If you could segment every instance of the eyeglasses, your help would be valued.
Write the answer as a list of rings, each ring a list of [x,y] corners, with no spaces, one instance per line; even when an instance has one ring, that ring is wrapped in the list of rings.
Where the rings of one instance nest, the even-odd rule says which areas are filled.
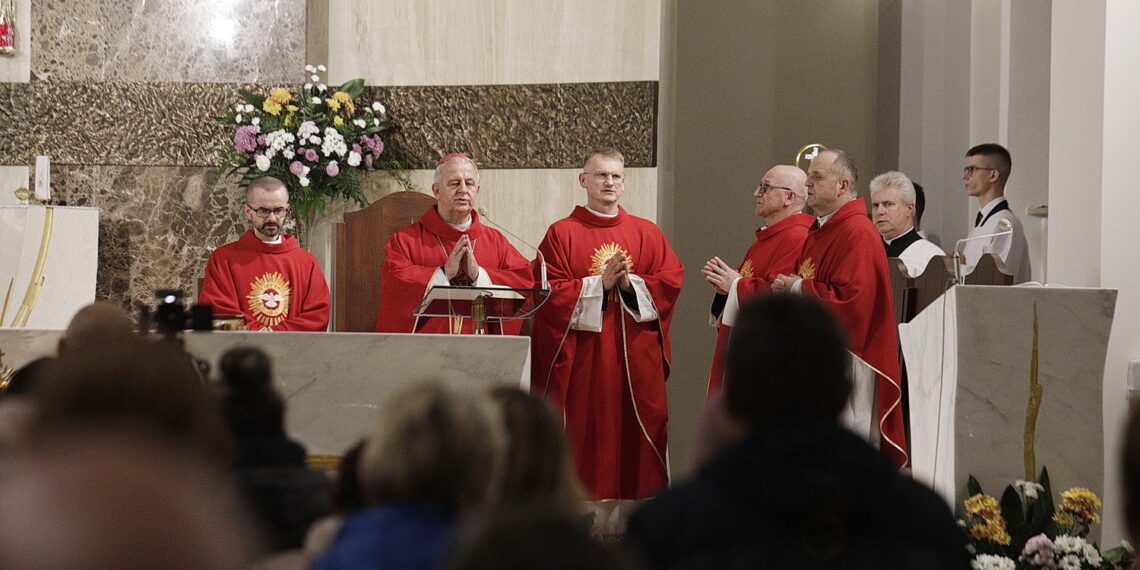
[[[290,211],[290,207],[281,207],[273,209],[263,208],[250,208],[257,217],[262,218],[268,218],[271,214],[279,219],[282,219],[288,215]]]
[[[591,174],[596,181],[600,183],[604,183],[611,178],[615,184],[621,184],[624,180],[624,175],[620,173],[596,172]]]
[[[773,189],[780,189],[789,191],[794,193],[794,189],[787,187],[770,185],[766,183],[762,183],[757,187],[757,191],[760,196],[765,195],[769,191]]]
[[[970,165],[963,168],[963,173],[967,176],[972,176],[976,170],[998,170],[995,168],[983,167]]]

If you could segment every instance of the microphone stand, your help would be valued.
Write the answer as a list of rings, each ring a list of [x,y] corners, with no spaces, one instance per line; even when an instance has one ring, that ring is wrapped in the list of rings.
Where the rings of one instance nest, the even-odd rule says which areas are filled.
[[[959,251],[960,246],[966,242],[980,239],[991,238],[1007,235],[1012,233],[1012,227],[1006,219],[1003,219],[998,222],[998,228],[1003,230],[995,233],[978,236],[963,238],[956,241],[954,248],[954,280],[957,285],[964,285],[964,277],[961,272],[961,262],[962,252]]]

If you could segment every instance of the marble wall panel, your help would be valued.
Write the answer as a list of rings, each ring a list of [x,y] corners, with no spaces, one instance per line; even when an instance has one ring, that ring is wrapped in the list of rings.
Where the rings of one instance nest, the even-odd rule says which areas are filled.
[[[335,82],[363,75],[369,84],[425,85],[547,83],[658,80],[660,66],[661,0],[543,0],[504,0],[473,2],[462,0],[331,0],[329,10],[329,67]]]
[[[15,190],[20,187],[32,188],[29,184],[29,167],[23,166],[0,166],[0,205],[13,204],[18,204],[19,202],[15,195]]]
[[[96,298],[113,301],[133,314],[144,304],[153,306],[153,290],[160,288],[181,288],[189,293],[194,290],[195,280],[203,274],[206,261],[213,248],[235,239],[246,227],[239,209],[243,194],[231,185],[213,183],[213,169],[187,167],[57,166],[53,168],[53,202],[58,204],[100,207],[99,242],[99,265],[96,284]]]
[[[369,87],[363,98],[382,101],[398,128],[388,139],[392,149],[405,157],[409,168],[433,168],[439,156],[459,150],[478,156],[484,168],[559,168],[578,167],[583,150],[605,144],[622,149],[630,167],[655,165],[656,82],[623,82],[537,85],[418,87]],[[237,101],[237,84],[37,81],[23,84],[0,83],[0,164],[30,164],[38,153],[50,155],[56,164],[199,166],[218,164],[232,140],[232,129],[215,123],[210,119]]]
[[[305,51],[306,0],[36,0],[31,37],[31,71],[37,79],[76,81],[115,81],[276,83],[302,80]]]

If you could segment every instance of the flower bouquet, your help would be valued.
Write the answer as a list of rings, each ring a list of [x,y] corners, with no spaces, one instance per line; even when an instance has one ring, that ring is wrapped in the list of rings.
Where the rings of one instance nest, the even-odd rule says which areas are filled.
[[[1046,468],[1042,468],[1038,482],[1019,480],[1006,488],[1000,502],[992,496],[984,494],[978,481],[970,475],[966,489],[970,496],[964,503],[966,518],[958,523],[966,529],[974,569],[1013,570],[1043,569],[1072,570],[1106,570],[1127,567],[1131,562],[1132,553],[1125,545],[1102,553],[1097,544],[1087,540],[1091,525],[1100,522],[1101,501],[1093,492],[1079,486],[1062,492],[1060,505],[1055,507]]]
[[[364,105],[359,99],[364,87],[364,79],[357,78],[332,89],[321,81],[327,67],[307,65],[305,69],[310,80],[292,92],[284,88],[272,88],[266,97],[243,89],[238,91],[242,101],[214,119],[219,123],[236,126],[233,136],[233,149],[228,152],[219,170],[220,176],[240,175],[239,187],[244,188],[255,179],[264,176],[272,176],[282,180],[290,191],[290,202],[302,219],[311,220],[313,215],[325,212],[327,202],[335,198],[351,199],[363,207],[368,203],[361,188],[360,171],[385,170],[407,189],[413,189],[398,159],[384,155],[385,145],[379,134],[393,126],[380,102]]]

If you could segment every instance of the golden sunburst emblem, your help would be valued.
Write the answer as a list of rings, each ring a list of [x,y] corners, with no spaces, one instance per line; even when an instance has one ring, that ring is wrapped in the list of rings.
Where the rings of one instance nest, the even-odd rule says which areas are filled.
[[[755,271],[753,263],[750,259],[746,259],[741,266],[739,270],[740,275],[745,278],[750,278],[755,276]]]
[[[635,273],[634,268],[634,258],[630,253],[616,243],[612,242],[596,248],[591,258],[591,264],[589,274],[593,276],[602,275],[606,264],[610,258],[620,252],[625,256],[629,269],[629,273]]]
[[[810,257],[803,260],[800,264],[797,270],[797,275],[806,280],[813,279],[816,273],[816,269],[811,258]]]
[[[286,278],[280,272],[269,272],[255,279],[246,298],[252,314],[256,320],[267,326],[275,326],[284,320],[288,315],[291,298],[291,288]]]

